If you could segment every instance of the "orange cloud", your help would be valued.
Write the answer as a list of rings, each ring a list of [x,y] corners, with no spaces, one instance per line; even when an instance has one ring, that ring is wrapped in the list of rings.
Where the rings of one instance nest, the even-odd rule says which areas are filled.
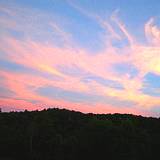
[[[35,76],[34,73],[14,73],[14,71],[0,71],[0,75],[5,79],[5,85],[16,94],[11,100],[5,99],[1,99],[0,104],[4,105],[5,103],[8,105],[15,104],[20,106],[20,108],[24,105],[28,105],[33,109],[35,105],[27,100],[39,101],[37,104],[56,105],[68,106],[72,109],[80,110],[84,112],[93,112],[97,113],[108,112],[126,112],[139,114],[145,111],[147,112],[155,106],[160,105],[160,101],[158,98],[142,93],[142,90],[144,77],[148,72],[152,72],[156,74],[160,74],[160,29],[154,24],[154,20],[152,17],[145,25],[145,33],[148,40],[148,44],[141,44],[129,32],[124,24],[117,18],[118,16],[114,14],[111,16],[111,20],[115,22],[121,31],[130,43],[130,44],[120,50],[111,44],[114,37],[117,40],[122,40],[123,37],[121,37],[110,23],[95,15],[89,14],[80,9],[80,11],[96,21],[106,31],[106,35],[109,32],[111,36],[107,39],[107,35],[103,40],[106,45],[104,49],[97,54],[93,54],[83,48],[73,46],[72,37],[70,33],[66,33],[57,25],[52,22],[48,23],[50,27],[61,36],[65,43],[64,47],[59,47],[53,43],[45,43],[39,42],[26,38],[22,41],[8,35],[0,37],[0,50],[5,54],[0,56],[4,59],[29,68],[40,74]],[[121,109],[114,106],[99,103],[92,107],[86,104],[81,104],[63,101],[61,100],[54,100],[38,95],[35,91],[36,89],[47,85],[57,87],[65,90],[104,96],[109,97],[114,97],[115,99],[134,102],[137,106],[135,106],[131,109],[125,107]],[[113,69],[113,65],[120,63],[125,63],[132,64],[138,71],[137,77],[131,78],[126,74],[118,74]],[[103,84],[96,81],[92,81],[87,83],[81,80],[88,74],[89,74],[119,83],[125,88],[121,90]],[[74,68],[74,66],[81,69],[85,74],[70,75],[60,70],[59,66]],[[0,22],[7,27],[10,22],[6,20]],[[50,75],[50,77],[45,76],[41,73],[46,73]],[[60,78],[57,80],[53,78]],[[5,10],[3,11],[7,12],[9,11]]]

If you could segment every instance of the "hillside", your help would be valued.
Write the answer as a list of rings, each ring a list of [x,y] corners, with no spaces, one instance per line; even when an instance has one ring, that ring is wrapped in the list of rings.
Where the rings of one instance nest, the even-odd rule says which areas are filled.
[[[160,143],[160,119],[156,118],[149,118],[125,114],[103,114],[99,115],[93,114],[83,114],[83,113],[66,110],[54,109],[47,109],[49,110],[37,111],[14,112],[6,113],[0,113],[0,160],[66,160],[91,160],[95,159],[99,160],[103,159],[110,160],[143,160],[160,159],[159,149]]]

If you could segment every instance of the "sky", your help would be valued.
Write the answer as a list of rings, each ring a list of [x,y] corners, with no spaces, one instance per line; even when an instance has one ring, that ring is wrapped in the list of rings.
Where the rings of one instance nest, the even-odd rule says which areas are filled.
[[[56,107],[79,111],[86,113],[90,112],[95,113],[126,113],[147,116],[160,117],[160,1],[158,0],[98,0],[0,0],[0,106],[3,111],[40,110],[46,108]]]

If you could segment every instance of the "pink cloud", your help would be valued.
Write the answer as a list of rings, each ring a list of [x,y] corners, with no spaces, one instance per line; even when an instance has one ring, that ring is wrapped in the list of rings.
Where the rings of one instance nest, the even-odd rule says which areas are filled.
[[[32,40],[27,37],[22,41],[8,35],[0,37],[0,50],[6,54],[2,55],[4,61],[5,60],[10,61],[24,66],[41,73],[46,73],[54,77],[61,78],[59,80],[50,79],[42,75],[35,75],[32,73],[16,73],[9,71],[0,71],[0,76],[5,79],[5,86],[16,94],[10,99],[0,99],[0,105],[16,105],[18,109],[24,106],[28,106],[28,109],[33,109],[41,105],[47,105],[45,106],[53,105],[69,107],[69,109],[73,109],[85,112],[103,113],[110,112],[130,113],[141,114],[148,114],[149,110],[156,105],[160,105],[160,100],[154,97],[145,94],[141,92],[143,85],[143,78],[149,71],[160,75],[160,30],[157,26],[153,24],[153,19],[150,19],[145,25],[145,33],[149,44],[142,44],[137,41],[132,34],[130,34],[126,27],[115,15],[111,16],[111,20],[114,21],[124,35],[131,44],[119,50],[114,46],[112,44],[113,37],[120,40],[124,37],[121,37],[110,23],[95,15],[89,14],[80,9],[81,12],[96,20],[99,25],[108,32],[110,32],[111,37],[107,39],[104,35],[104,43],[106,43],[106,48],[102,51],[96,54],[91,53],[85,49],[73,46],[72,38],[71,34],[64,32],[59,26],[52,22],[49,23],[50,27],[61,36],[65,43],[64,47],[58,47],[54,44],[50,43],[43,43]],[[38,95],[35,91],[36,89],[47,85],[57,87],[69,91],[74,91],[109,97],[113,97],[116,99],[132,101],[136,103],[138,107],[129,108],[125,107],[121,108],[116,107],[99,103],[92,107],[87,104],[83,104],[68,102],[60,100],[51,99]],[[124,90],[118,90],[94,81],[88,83],[82,82],[83,75],[80,74],[75,76],[67,74],[59,70],[58,65],[65,67],[73,68],[75,65],[86,73],[88,73],[123,84]],[[131,79],[126,75],[119,75],[112,69],[113,65],[119,63],[128,63],[134,65],[138,71],[137,77]],[[16,28],[10,21],[2,20],[1,22],[6,28],[13,25]],[[36,105],[28,101],[32,100],[39,101]],[[9,15],[11,13],[3,9]],[[24,100],[17,100],[22,99]]]

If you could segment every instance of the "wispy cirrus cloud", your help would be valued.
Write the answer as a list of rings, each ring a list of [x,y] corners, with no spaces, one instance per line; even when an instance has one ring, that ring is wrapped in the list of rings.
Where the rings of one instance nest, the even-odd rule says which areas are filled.
[[[74,35],[72,32],[68,33],[62,24],[57,20],[56,16],[33,9],[26,8],[23,10],[16,6],[11,6],[6,4],[0,8],[1,25],[0,29],[3,34],[0,37],[0,76],[3,82],[0,87],[6,86],[0,92],[0,105],[4,106],[14,105],[18,109],[28,108],[26,109],[42,108],[45,106],[57,105],[87,112],[95,112],[99,113],[106,112],[125,112],[148,115],[153,115],[152,110],[156,106],[160,106],[160,100],[156,97],[160,95],[160,86],[152,87],[145,85],[144,80],[149,78],[145,75],[150,74],[160,75],[160,46],[159,29],[154,23],[154,18],[149,19],[144,26],[144,32],[148,41],[147,43],[140,43],[127,29],[123,22],[118,19],[118,13],[112,13],[110,19],[105,20],[101,17],[95,14],[90,13],[72,4],[70,5],[75,8],[75,12],[79,12],[86,16],[99,25],[102,29],[104,36],[99,36],[100,40],[99,43],[104,43],[105,47],[96,53],[78,45],[74,40]],[[118,44],[125,40],[129,42],[120,49]],[[117,45],[113,44],[116,39]],[[117,27],[116,29],[113,25],[113,22]],[[151,80],[151,83],[156,83]]]

